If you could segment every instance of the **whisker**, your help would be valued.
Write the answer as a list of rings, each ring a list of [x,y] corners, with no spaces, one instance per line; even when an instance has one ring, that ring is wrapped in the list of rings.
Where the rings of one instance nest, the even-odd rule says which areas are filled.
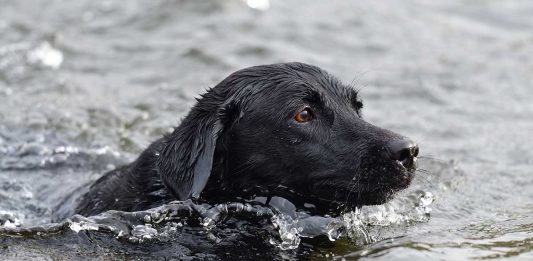
[[[364,76],[372,71],[373,70],[365,70],[356,74],[353,78],[349,85],[350,86],[355,87],[355,85],[359,85]],[[357,88],[358,93],[361,90]]]
[[[428,183],[431,183],[431,181],[427,175],[420,175],[416,176]]]
[[[432,172],[428,170],[424,169],[419,169],[421,168],[418,169],[414,172],[423,172],[425,174],[432,174]]]
[[[424,143],[427,138],[427,136],[423,136],[419,138],[414,138],[415,143],[417,143],[419,145],[425,144]]]
[[[432,172],[428,170],[420,169],[418,170],[416,170],[415,173],[420,173],[425,175],[423,176],[432,176],[436,175]]]
[[[441,163],[443,163],[447,161],[443,159],[441,159],[430,155],[427,155],[423,156],[419,156],[416,158],[421,159],[427,159],[437,161]]]
[[[349,198],[351,194],[358,185],[360,179],[359,175],[358,177],[349,181],[348,187],[350,188],[344,201],[344,204],[347,205],[348,203]],[[353,186],[352,184],[353,182]]]

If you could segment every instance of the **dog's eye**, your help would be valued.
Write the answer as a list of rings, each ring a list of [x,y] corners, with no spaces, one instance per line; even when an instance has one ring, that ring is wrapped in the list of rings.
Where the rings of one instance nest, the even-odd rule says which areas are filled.
[[[302,123],[308,122],[314,119],[314,115],[311,109],[309,108],[305,108],[305,109],[299,112],[294,118],[297,122]]]

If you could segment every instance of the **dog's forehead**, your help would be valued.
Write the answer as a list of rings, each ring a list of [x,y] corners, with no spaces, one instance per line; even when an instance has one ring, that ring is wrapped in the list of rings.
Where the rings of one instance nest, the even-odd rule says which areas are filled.
[[[222,85],[227,85],[234,86],[238,96],[245,98],[246,102],[249,106],[264,106],[267,104],[275,105],[288,104],[295,104],[303,99],[311,97],[318,97],[317,101],[327,106],[332,105],[342,106],[352,104],[357,98],[357,91],[353,88],[340,82],[338,79],[327,72],[315,66],[299,63],[283,63],[279,64],[264,65],[246,68],[233,74],[224,81]]]
[[[288,100],[312,98],[326,105],[350,103],[357,98],[357,91],[353,88],[342,83],[338,79],[324,71],[320,70],[311,74],[306,73],[292,74],[289,76],[284,78],[284,82],[278,82],[270,92],[275,96]]]

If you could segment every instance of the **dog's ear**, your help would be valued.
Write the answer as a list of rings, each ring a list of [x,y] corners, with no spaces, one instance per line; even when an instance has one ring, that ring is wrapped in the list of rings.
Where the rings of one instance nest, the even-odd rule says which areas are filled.
[[[232,99],[228,99],[224,93],[217,93],[215,87],[202,96],[177,128],[172,133],[163,139],[163,143],[156,162],[156,166],[163,181],[169,190],[180,200],[185,200],[191,198],[198,198],[207,183],[212,170],[213,163],[216,145],[226,125],[231,125],[229,119],[234,113],[235,107]]]

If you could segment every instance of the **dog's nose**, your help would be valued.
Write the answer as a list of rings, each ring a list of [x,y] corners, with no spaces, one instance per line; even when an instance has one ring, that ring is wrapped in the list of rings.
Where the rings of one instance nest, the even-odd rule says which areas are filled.
[[[405,139],[394,140],[387,143],[386,148],[390,159],[399,161],[405,168],[410,169],[414,169],[416,162],[416,157],[418,156],[419,150],[418,145],[408,138],[403,138]]]

